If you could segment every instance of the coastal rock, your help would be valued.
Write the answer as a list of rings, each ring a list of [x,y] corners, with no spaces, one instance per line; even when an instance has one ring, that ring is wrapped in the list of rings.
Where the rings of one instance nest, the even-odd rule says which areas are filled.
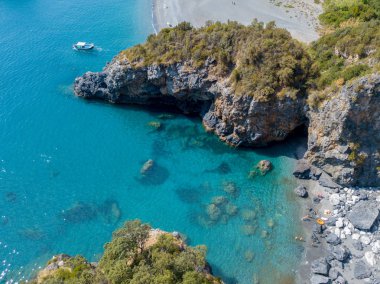
[[[364,261],[360,260],[355,264],[354,271],[354,277],[361,280],[362,279],[369,278],[372,274],[372,272],[370,268],[366,265]]]
[[[341,185],[352,186],[375,186],[380,184],[380,147],[379,143],[380,139],[380,117],[379,113],[380,103],[380,72],[357,79],[351,83],[347,83],[338,93],[328,95],[329,99],[325,101],[322,105],[312,108],[309,113],[309,127],[308,150],[305,154],[305,158],[313,165],[320,168],[332,177],[333,181]]]
[[[344,246],[332,246],[334,247],[330,247],[330,254],[337,260],[341,262],[342,262],[346,261],[350,254],[349,250]]]
[[[347,282],[341,275],[339,276],[338,277],[333,283],[334,284],[346,284]]]
[[[77,96],[89,99],[100,99],[120,104],[169,105],[177,108],[186,113],[199,113],[202,117],[205,128],[217,134],[221,140],[235,146],[243,145],[248,146],[263,146],[270,142],[283,140],[299,126],[305,123],[305,96],[300,94],[295,97],[285,96],[282,100],[274,99],[266,101],[257,100],[253,96],[245,95],[236,96],[225,77],[216,76],[214,71],[216,63],[211,61],[203,67],[197,68],[193,67],[191,62],[182,62],[169,65],[152,65],[139,67],[133,66],[126,60],[117,57],[99,73],[88,72],[75,80],[74,91]]]
[[[298,161],[297,160],[296,166],[293,172],[293,175],[298,178],[301,179],[309,179],[318,180],[320,176],[322,173],[320,170],[310,164],[307,160],[303,159],[302,159]]]
[[[363,250],[363,246],[361,242],[357,240],[353,240],[352,245],[356,250],[361,251]]]
[[[320,258],[318,259],[313,261],[311,265],[311,269],[312,273],[317,274],[325,275],[327,276],[329,272],[330,266],[327,262],[325,258]]]
[[[377,262],[375,254],[371,251],[368,251],[364,253],[364,257],[368,264],[372,266],[375,266]]]
[[[262,160],[257,164],[256,168],[260,171],[261,175],[265,175],[270,171],[271,171],[273,167],[272,163],[268,160]]]
[[[326,242],[332,245],[339,245],[341,242],[341,240],[336,234],[332,233],[328,235],[327,234],[326,241]]]
[[[312,284],[328,284],[330,283],[330,279],[328,277],[321,275],[315,274],[311,277],[310,282]]]
[[[300,197],[302,198],[306,198],[308,195],[308,193],[306,187],[302,186],[298,186],[298,187],[294,189],[295,194]]]
[[[370,230],[374,223],[377,219],[379,216],[379,212],[380,204],[379,204],[375,201],[359,201],[352,209],[352,211],[348,214],[348,218],[351,223],[352,223],[354,227],[360,230]]]
[[[380,254],[380,240],[378,240],[374,242],[372,246],[372,252],[376,254]]]
[[[340,202],[340,198],[339,194],[333,193],[335,194],[332,194],[329,198],[330,203],[333,205],[338,205]]]

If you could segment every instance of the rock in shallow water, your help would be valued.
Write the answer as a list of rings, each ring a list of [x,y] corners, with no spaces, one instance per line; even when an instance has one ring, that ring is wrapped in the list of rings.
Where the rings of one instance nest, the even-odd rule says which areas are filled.
[[[303,186],[299,186],[295,188],[294,191],[296,195],[302,198],[306,198],[308,195],[308,193],[306,187]]]

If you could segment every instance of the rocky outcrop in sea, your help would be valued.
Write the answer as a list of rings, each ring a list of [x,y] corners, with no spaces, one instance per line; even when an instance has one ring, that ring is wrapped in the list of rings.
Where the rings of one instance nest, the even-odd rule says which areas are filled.
[[[103,71],[98,73],[88,72],[75,80],[75,95],[89,99],[95,98],[105,100],[113,103],[155,105],[167,105],[174,106],[185,113],[200,113],[205,129],[215,132],[223,141],[235,146],[264,146],[271,142],[283,140],[299,126],[305,123],[305,95],[300,92],[296,95],[284,95],[281,100],[276,98],[263,101],[257,100],[253,96],[243,95],[239,96],[235,95],[227,78],[215,76],[216,61],[210,59],[206,61],[204,67],[195,68],[188,62],[173,64],[168,66],[158,65],[153,65],[145,67],[133,67],[128,61],[115,58]]]
[[[316,168],[309,178],[319,179],[324,186],[332,187],[347,186],[375,186],[380,184],[380,74],[369,75],[347,84],[338,91],[329,95],[327,100],[320,107],[308,109],[305,99],[306,95],[301,91],[296,94],[286,94],[262,100],[246,95],[235,95],[227,77],[216,75],[216,61],[209,58],[202,67],[196,68],[189,61],[166,66],[162,65],[136,66],[131,64],[126,60],[117,57],[99,73],[88,72],[75,80],[74,90],[76,95],[88,99],[99,99],[119,104],[167,105],[176,107],[185,113],[196,113],[201,115],[204,127],[219,136],[222,141],[234,146],[264,146],[268,143],[285,140],[297,127],[308,125],[309,130],[308,147],[304,162]]]

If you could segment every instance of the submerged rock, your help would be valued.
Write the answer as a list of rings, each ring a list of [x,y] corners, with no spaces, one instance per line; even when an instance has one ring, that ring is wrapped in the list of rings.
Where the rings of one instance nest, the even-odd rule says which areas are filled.
[[[148,121],[148,126],[154,130],[158,130],[157,131],[162,129],[163,127],[162,123],[157,121],[150,121],[149,123]]]
[[[212,221],[216,221],[221,217],[222,211],[216,205],[212,203],[207,206],[207,211],[206,209],[207,214]]]
[[[17,194],[13,192],[7,192],[5,195],[5,200],[8,202],[15,202],[17,199]]]
[[[256,166],[256,168],[260,171],[261,175],[265,175],[270,171],[274,168],[273,167],[272,163],[268,160],[261,160]]]
[[[228,182],[223,182],[223,190],[234,198],[235,198],[239,195],[239,191],[235,183],[230,181]]]
[[[144,163],[140,170],[140,174],[144,176],[150,171],[151,171],[154,166],[154,161],[151,159],[150,159]]]
[[[32,228],[27,228],[20,231],[19,230],[19,235],[20,235],[24,238],[34,241],[38,241],[44,238],[45,234],[44,233],[41,229],[34,227],[30,227]]]
[[[247,262],[252,262],[254,258],[254,254],[251,250],[247,250],[244,254],[244,258],[245,258]]]
[[[231,172],[231,169],[228,163],[224,162],[222,162],[219,166],[214,169],[204,171],[206,172],[222,174],[227,174]]]
[[[68,209],[63,211],[60,215],[61,218],[65,221],[73,223],[79,223],[89,221],[94,219],[97,217],[97,213],[96,206],[92,205],[93,204],[88,204],[81,202],[76,202],[72,207]]]
[[[255,234],[257,227],[253,225],[244,225],[243,224],[242,229],[243,234],[250,236]]]
[[[98,208],[98,211],[104,219],[107,224],[115,224],[120,220],[121,216],[121,210],[119,206],[117,201],[113,200],[107,200],[101,204]]]

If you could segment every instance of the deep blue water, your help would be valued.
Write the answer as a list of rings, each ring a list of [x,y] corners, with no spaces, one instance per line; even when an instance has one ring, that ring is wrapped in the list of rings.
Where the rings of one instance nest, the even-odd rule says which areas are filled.
[[[0,273],[1,281],[27,279],[55,253],[82,254],[95,261],[102,251],[102,245],[111,238],[112,231],[128,219],[139,218],[155,227],[170,231],[176,230],[186,234],[191,245],[205,244],[209,247],[208,258],[216,274],[222,277],[228,283],[251,283],[255,276],[265,283],[274,283],[285,274],[290,276],[301,254],[301,246],[292,240],[298,232],[296,203],[289,197],[295,182],[291,176],[293,156],[298,144],[294,141],[270,148],[253,151],[232,149],[224,145],[215,137],[204,132],[199,119],[186,117],[176,114],[172,118],[160,119],[159,112],[131,107],[119,107],[97,102],[89,102],[73,97],[71,85],[75,77],[89,70],[98,71],[121,50],[143,41],[152,31],[150,0],[81,0],[0,0]],[[229,218],[225,211],[216,223],[207,222],[207,206],[215,196],[224,196],[239,209],[238,214]],[[265,177],[247,178],[250,169],[262,158],[270,159],[276,168]],[[70,45],[79,40],[95,42],[98,47],[93,52],[82,53],[73,51]],[[140,168],[147,159],[153,159],[157,166],[151,177],[141,178]],[[222,190],[225,182],[233,182],[239,190],[234,196]],[[148,125],[152,121],[161,121],[162,129],[158,132]],[[112,206],[121,210],[120,220],[111,214]]]

